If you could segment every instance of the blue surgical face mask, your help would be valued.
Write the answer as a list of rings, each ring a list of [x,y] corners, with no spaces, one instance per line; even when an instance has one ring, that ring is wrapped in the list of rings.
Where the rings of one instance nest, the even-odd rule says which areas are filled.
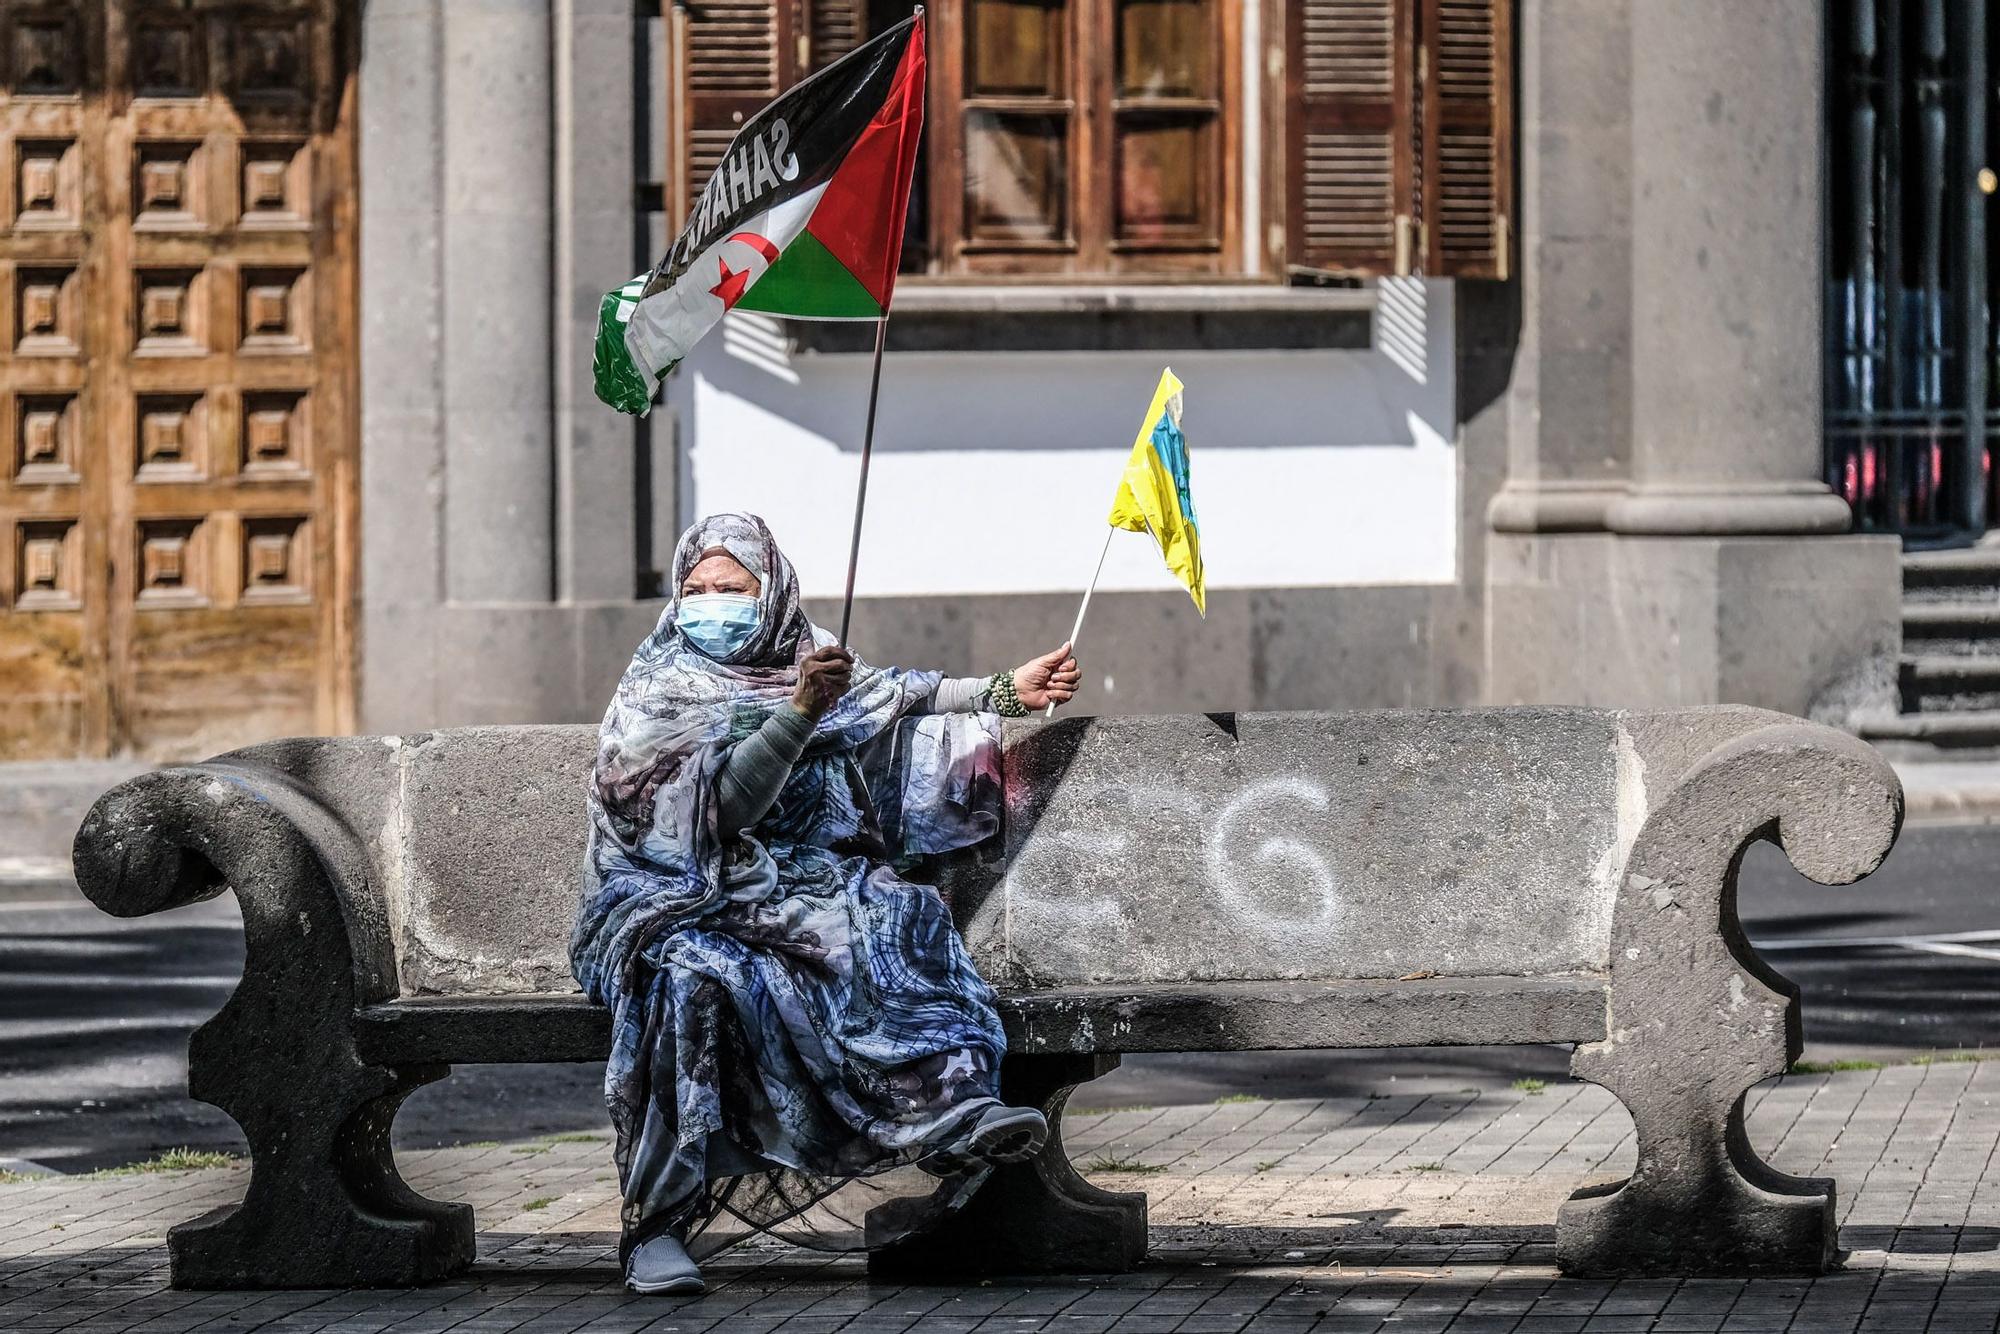
[[[675,622],[683,634],[700,652],[717,661],[727,661],[749,643],[761,622],[761,607],[758,598],[737,594],[700,594],[682,597]]]

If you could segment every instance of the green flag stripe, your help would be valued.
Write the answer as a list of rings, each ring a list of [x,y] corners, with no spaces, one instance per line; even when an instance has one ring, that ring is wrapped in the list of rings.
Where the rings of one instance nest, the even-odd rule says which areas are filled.
[[[633,283],[623,288],[615,289],[603,296],[593,354],[594,389],[599,399],[623,412],[642,416],[650,406],[653,391],[631,357],[624,339],[633,301],[623,294],[632,289]]]
[[[882,316],[882,308],[854,275],[832,255],[808,229],[794,238],[767,272],[749,290],[734,308],[783,316],[824,319],[873,319]]]

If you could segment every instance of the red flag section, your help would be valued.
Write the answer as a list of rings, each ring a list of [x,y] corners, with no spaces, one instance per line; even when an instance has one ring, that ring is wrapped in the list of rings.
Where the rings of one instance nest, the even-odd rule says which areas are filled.
[[[923,118],[926,68],[925,27],[920,21],[915,28],[885,103],[837,170],[806,228],[861,284],[885,311],[890,302],[899,262]]]

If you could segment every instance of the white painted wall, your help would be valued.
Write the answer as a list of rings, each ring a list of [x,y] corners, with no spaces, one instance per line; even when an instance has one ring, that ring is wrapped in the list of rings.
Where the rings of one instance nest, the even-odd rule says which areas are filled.
[[[1184,419],[1210,588],[1449,583],[1454,579],[1457,511],[1449,283],[1385,284],[1373,350],[1256,353],[892,353],[886,360],[858,588],[864,596],[1081,590],[1097,557],[1113,492],[1163,364],[1187,383]],[[805,596],[839,596],[844,582],[869,364],[867,355],[788,355],[781,325],[758,316],[732,315],[675,375],[669,394],[684,433],[683,517],[737,508],[763,514],[798,568]],[[1175,587],[1146,535],[1117,533],[1100,587],[1139,590]]]

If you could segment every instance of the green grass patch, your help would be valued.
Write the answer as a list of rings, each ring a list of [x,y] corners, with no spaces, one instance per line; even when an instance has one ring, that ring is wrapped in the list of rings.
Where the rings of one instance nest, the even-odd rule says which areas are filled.
[[[1824,1074],[1853,1071],[1881,1070],[1884,1063],[1868,1060],[1848,1059],[1831,1061],[1796,1061],[1789,1067],[1787,1073],[1797,1075]]]
[[[234,1155],[211,1151],[198,1151],[187,1148],[181,1148],[168,1151],[156,1158],[140,1165],[141,1171],[174,1171],[193,1170],[232,1166],[237,1160]]]
[[[1546,1082],[1540,1079],[1531,1077],[1522,1077],[1513,1081],[1511,1087],[1515,1090],[1531,1096],[1540,1095],[1546,1090],[1547,1086]]]
[[[0,1169],[0,1186],[19,1184],[37,1179],[36,1175]]]
[[[1259,1173],[1267,1172],[1275,1168],[1278,1164],[1277,1160],[1268,1160],[1259,1162],[1254,1165],[1254,1170]]]
[[[1444,1170],[1443,1164],[1438,1162],[1430,1162],[1428,1163],[1412,1164],[1406,1169],[1413,1172],[1424,1173],[1440,1172]]]
[[[500,1142],[495,1140],[487,1140],[470,1143],[464,1147],[476,1149],[491,1149],[500,1147]]]
[[[1989,1054],[1982,1050],[1961,1050],[1946,1052],[1932,1052],[1913,1057],[1909,1064],[1921,1066],[1940,1064],[1978,1063],[1988,1058]]]
[[[1096,1108],[1071,1108],[1066,1111],[1067,1116],[1092,1116],[1128,1113],[1150,1112],[1156,1110],[1152,1105],[1124,1105]]]
[[[1154,1174],[1166,1171],[1164,1166],[1144,1163],[1135,1158],[1101,1155],[1086,1164],[1086,1171],[1102,1173]]]
[[[564,1133],[547,1137],[546,1142],[552,1145],[571,1144],[599,1144],[607,1142],[605,1137],[597,1134],[589,1133]]]
[[[1235,1093],[1220,1097],[1214,1100],[1216,1105],[1224,1105],[1254,1103],[1258,1103],[1266,1101],[1263,1097],[1244,1093]]]
[[[86,1174],[93,1178],[121,1177],[134,1175],[168,1173],[228,1167],[237,1164],[239,1160],[234,1155],[210,1151],[200,1151],[184,1147],[169,1150],[151,1159],[136,1163],[102,1169]]]
[[[539,1197],[522,1204],[523,1211],[539,1211],[544,1209],[559,1197]]]

